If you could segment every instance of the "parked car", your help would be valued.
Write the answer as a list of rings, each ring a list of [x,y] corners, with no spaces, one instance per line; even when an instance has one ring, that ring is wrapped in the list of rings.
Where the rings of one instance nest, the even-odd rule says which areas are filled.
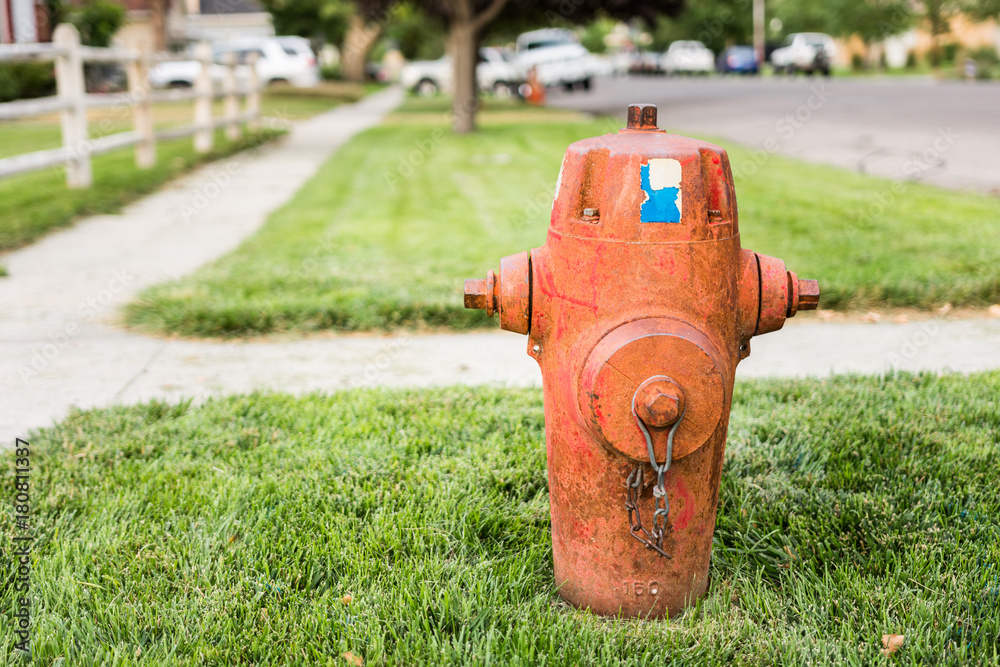
[[[635,51],[629,55],[628,74],[663,74],[662,59],[659,54],[645,51]]]
[[[668,74],[686,73],[691,74],[706,74],[712,72],[715,67],[715,55],[702,42],[690,40],[681,40],[671,43],[662,58],[662,69]]]
[[[831,36],[821,33],[794,33],[787,36],[780,47],[771,54],[771,63],[776,74],[786,73],[793,74],[800,71],[810,74],[814,72],[820,72],[825,76],[829,76],[831,72],[831,65],[836,55],[836,47]]]
[[[508,97],[517,93],[524,80],[524,75],[511,54],[503,49],[495,47],[484,47],[479,50],[479,58],[476,69],[477,84],[481,90],[494,92],[498,97]],[[451,56],[445,56],[439,59],[431,61],[413,61],[404,66],[400,75],[400,81],[403,86],[423,96],[431,96],[440,92],[452,90],[454,71]]]
[[[215,83],[220,83],[225,76],[226,69],[222,65],[230,53],[234,53],[238,64],[246,64],[252,52],[257,54],[255,69],[262,84],[285,83],[300,87],[309,87],[317,85],[320,79],[317,62],[308,40],[294,36],[243,38],[212,44],[214,65],[209,68],[210,75]],[[193,86],[201,69],[200,63],[196,60],[159,63],[150,69],[150,82],[155,87],[188,87]],[[248,75],[242,71],[239,76],[243,78]]]
[[[730,46],[725,49],[719,54],[716,65],[717,71],[723,74],[729,73],[750,74],[757,74],[759,69],[755,51],[752,46]]]
[[[189,88],[194,85],[202,69],[202,63],[196,60],[186,60],[182,61],[172,61],[159,63],[151,67],[149,73],[150,85],[156,88]],[[226,68],[216,64],[209,64],[209,74],[211,79],[217,86],[223,81],[226,73]]]
[[[587,49],[581,45],[574,34],[569,30],[554,28],[531,31],[521,34],[516,40],[517,62],[525,73],[534,68],[540,83],[547,88],[561,86],[568,90],[576,88],[590,89],[593,77],[601,71],[602,67]]]

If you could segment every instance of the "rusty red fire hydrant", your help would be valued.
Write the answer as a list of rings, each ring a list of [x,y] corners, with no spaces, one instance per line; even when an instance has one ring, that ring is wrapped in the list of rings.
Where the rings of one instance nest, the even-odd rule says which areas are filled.
[[[733,179],[726,151],[712,144],[659,131],[654,105],[631,105],[625,130],[577,142],[568,148],[559,177],[545,246],[501,259],[499,275],[465,282],[465,306],[498,313],[501,328],[529,335],[528,352],[540,364],[543,380],[555,581],[560,594],[571,603],[607,615],[657,617],[678,612],[705,593],[736,365],[750,354],[750,338],[779,329],[797,310],[816,309],[819,296],[818,281],[800,279],[778,259],[741,249]]]

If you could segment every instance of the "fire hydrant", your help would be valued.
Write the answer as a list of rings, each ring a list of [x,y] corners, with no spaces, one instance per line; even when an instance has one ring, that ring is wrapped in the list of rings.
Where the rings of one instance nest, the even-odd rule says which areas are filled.
[[[750,354],[750,338],[780,329],[789,316],[818,306],[818,282],[800,279],[779,260],[741,248],[733,179],[727,153],[716,145],[659,131],[654,105],[630,105],[627,127],[618,132],[573,143],[567,150],[558,179],[546,245],[501,259],[499,274],[465,282],[465,306],[499,314],[501,328],[528,335],[528,351],[542,370],[555,583],[562,598],[599,614],[654,618],[679,612],[705,594],[736,365]]]

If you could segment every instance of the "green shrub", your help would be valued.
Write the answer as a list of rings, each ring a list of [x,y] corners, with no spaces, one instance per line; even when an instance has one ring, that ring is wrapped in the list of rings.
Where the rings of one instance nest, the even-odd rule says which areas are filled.
[[[957,42],[952,42],[942,45],[941,50],[943,63],[951,63],[955,62],[961,46]]]
[[[107,0],[88,0],[81,5],[73,9],[68,15],[69,19],[79,30],[82,44],[98,47],[108,47],[115,32],[127,21],[125,7],[121,4]]]
[[[0,102],[53,95],[56,89],[55,82],[54,69],[52,63],[9,63],[0,65]]]
[[[333,65],[323,65],[320,70],[321,79],[328,81],[338,81],[343,80],[342,70],[339,64]]]
[[[985,66],[981,62],[977,71],[976,79],[990,81],[1000,79],[1000,65]]]
[[[984,46],[969,51],[968,56],[975,60],[981,67],[1000,63],[1000,55],[994,47],[988,46]]]

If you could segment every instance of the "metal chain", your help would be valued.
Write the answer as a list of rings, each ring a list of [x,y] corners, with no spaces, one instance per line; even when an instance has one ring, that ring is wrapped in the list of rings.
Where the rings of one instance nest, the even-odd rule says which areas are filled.
[[[647,530],[643,525],[638,503],[643,481],[643,466],[639,465],[631,471],[626,481],[627,495],[625,504],[631,535],[647,547],[657,552],[660,556],[670,559],[670,555],[663,550],[663,542],[667,529],[666,525],[669,514],[669,502],[664,485],[664,477],[671,464],[674,438],[683,417],[683,412],[670,428],[668,435],[666,459],[662,465],[657,463],[650,433],[646,425],[638,415],[636,407],[636,394],[632,401],[632,411],[640,429],[645,437],[650,464],[657,475],[657,482],[653,487],[655,509],[651,528]]]

